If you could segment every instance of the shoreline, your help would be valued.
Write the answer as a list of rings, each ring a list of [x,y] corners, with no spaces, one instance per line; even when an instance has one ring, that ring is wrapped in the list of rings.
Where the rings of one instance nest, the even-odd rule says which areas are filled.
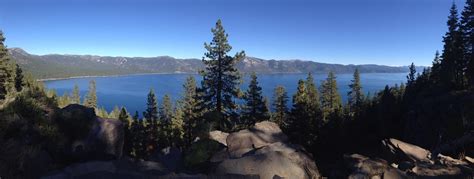
[[[72,79],[91,78],[95,78],[114,77],[131,76],[150,75],[157,75],[164,74],[162,75],[173,74],[199,74],[197,73],[134,73],[132,74],[127,74],[109,75],[96,75],[78,76],[66,77],[50,78],[38,79],[37,81],[43,82],[47,81],[51,81],[66,80]]]
[[[37,81],[42,82],[52,81],[67,80],[73,79],[92,78],[96,78],[115,77],[132,76],[151,75],[170,75],[174,74],[189,75],[197,75],[200,73],[181,73],[175,72],[177,73],[137,73],[127,74],[107,75],[93,75],[79,76],[65,77],[51,78],[37,79]],[[283,72],[279,73],[260,73],[263,74],[306,74],[308,73],[300,72]],[[397,73],[409,73],[407,72],[369,72],[367,73],[360,73],[363,74],[384,73],[386,74]],[[240,73],[243,74],[249,74],[252,72],[247,72],[245,73]],[[315,74],[326,74],[324,73],[312,73]],[[352,74],[350,73],[338,73],[341,74]]]

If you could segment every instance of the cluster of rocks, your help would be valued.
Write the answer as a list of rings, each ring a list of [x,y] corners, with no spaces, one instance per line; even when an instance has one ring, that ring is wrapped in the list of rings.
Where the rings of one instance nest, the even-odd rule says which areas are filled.
[[[437,156],[433,156],[429,151],[418,146],[414,145],[395,139],[387,139],[382,141],[384,150],[383,159],[379,158],[370,158],[359,154],[345,155],[344,157],[346,165],[350,172],[349,178],[428,178],[433,177],[440,178],[465,178],[474,177],[474,164],[469,156],[461,160],[438,154]]]
[[[213,173],[219,175],[227,174],[250,175],[256,175],[263,179],[280,178],[319,178],[320,174],[310,154],[305,151],[303,147],[289,143],[288,138],[275,123],[266,121],[254,124],[251,128],[228,134],[216,131],[210,133],[210,138],[220,142],[226,147],[211,157],[210,162],[217,164]]]

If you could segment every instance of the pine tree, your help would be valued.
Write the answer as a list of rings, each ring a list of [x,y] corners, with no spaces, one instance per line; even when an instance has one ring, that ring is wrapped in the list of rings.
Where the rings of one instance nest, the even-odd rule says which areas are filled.
[[[171,142],[171,146],[177,147],[181,147],[183,146],[184,130],[183,125],[184,127],[183,116],[183,112],[180,107],[176,107],[174,111],[174,115],[172,116],[171,125],[171,134],[172,138]]]
[[[80,97],[80,93],[79,88],[77,84],[75,84],[73,89],[72,96],[72,103],[79,104],[81,103]]]
[[[409,74],[407,76],[407,86],[411,86],[415,83],[416,77],[415,78],[416,73],[416,69],[414,63],[412,63],[409,67]]]
[[[288,96],[286,91],[284,87],[282,86],[277,86],[274,91],[273,99],[273,103],[272,105],[274,109],[274,112],[272,116],[272,121],[273,121],[278,124],[281,128],[286,128],[287,124],[288,113],[288,109],[287,105],[288,101]]]
[[[95,80],[91,80],[89,83],[89,90],[85,100],[84,103],[85,106],[93,108],[97,108],[97,101],[96,88],[96,84]]]
[[[158,128],[158,106],[157,99],[156,97],[153,89],[151,89],[148,95],[147,100],[147,107],[143,115],[146,121],[145,126],[145,135],[146,133],[144,144],[143,143],[146,153],[145,155],[148,155],[152,152],[157,149],[158,145],[158,133],[159,135]]]
[[[205,71],[200,72],[203,78],[202,89],[204,92],[204,100],[207,108],[211,111],[216,111],[224,116],[228,116],[229,114],[233,113],[236,106],[232,98],[238,97],[239,93],[240,76],[235,64],[246,56],[243,51],[238,53],[233,57],[226,55],[232,48],[229,44],[227,39],[228,35],[225,31],[220,20],[218,20],[215,27],[211,30],[214,36],[212,40],[209,44],[205,43],[204,45],[207,51],[202,61],[206,66]]]
[[[441,67],[441,59],[439,53],[439,51],[436,51],[434,60],[433,60],[432,64],[431,73],[431,77],[434,81],[434,83],[439,83],[440,79]]]
[[[362,109],[362,105],[363,103],[364,97],[360,80],[360,74],[358,69],[356,67],[356,69],[353,75],[353,80],[350,81],[352,82],[349,86],[349,88],[352,90],[348,92],[348,98],[349,110],[352,115],[357,114],[359,114],[361,109]]]
[[[305,137],[307,137],[304,129],[307,128],[308,120],[309,120],[309,116],[306,110],[307,108],[307,103],[308,99],[306,91],[305,82],[306,81],[300,80],[299,79],[297,90],[293,97],[293,106],[291,110],[291,116],[287,123],[287,128],[286,130],[289,135],[295,142],[299,144],[303,144],[306,140]]]
[[[131,125],[131,138],[132,146],[133,156],[136,158],[141,158],[141,159],[145,158],[147,154],[146,155],[147,137],[145,127],[143,123],[143,120],[140,120],[138,115],[138,111],[136,111],[134,116],[133,117],[133,121]]]
[[[160,120],[158,124],[159,124],[159,130],[160,134],[159,134],[161,141],[162,142],[158,142],[164,146],[171,146],[172,138],[173,138],[172,133],[172,129],[171,125],[172,125],[173,112],[173,108],[171,103],[171,99],[168,95],[164,95],[162,103],[159,109]]]
[[[189,76],[186,80],[186,82],[183,86],[184,90],[184,93],[181,100],[179,101],[182,113],[184,136],[183,135],[184,140],[184,144],[185,148],[189,147],[193,141],[196,136],[197,121],[202,115],[200,112],[199,102],[195,80],[193,76]]]
[[[460,29],[462,37],[464,52],[463,58],[466,62],[467,66],[466,71],[466,75],[469,80],[471,87],[474,87],[474,58],[473,54],[474,36],[474,10],[473,8],[474,4],[474,0],[466,0],[466,3],[464,9],[461,14],[461,25]]]
[[[314,79],[311,73],[308,73],[308,75],[305,82],[306,87],[306,92],[307,98],[305,110],[308,116],[308,122],[306,125],[306,130],[309,135],[310,131],[319,126],[322,124],[322,113],[321,109],[320,96],[316,85],[314,81]]]
[[[15,70],[16,73],[15,78],[15,88],[17,92],[21,92],[23,88],[24,84],[24,79],[23,72],[19,65],[17,64],[15,64],[16,69]]]
[[[121,111],[121,110],[118,106],[114,106],[113,110],[108,114],[108,117],[114,119],[119,119]]]
[[[243,108],[242,112],[242,116],[244,119],[244,125],[249,126],[253,125],[257,122],[265,120],[268,120],[269,116],[267,107],[263,99],[262,93],[262,89],[259,85],[257,79],[256,73],[252,73],[251,76],[251,80],[248,88],[244,95],[245,106]]]
[[[7,48],[4,43],[5,39],[1,30],[0,33],[0,100],[2,100],[6,98],[7,94],[9,91],[9,86],[11,85],[11,81],[10,79],[11,77],[13,72],[11,71],[10,64],[10,59]]]
[[[324,115],[325,118],[328,119],[328,116],[332,113],[336,112],[340,112],[342,107],[341,97],[338,91],[336,79],[336,77],[332,71],[330,71],[327,78],[323,83],[321,92],[322,94],[321,98],[322,108]]]
[[[466,65],[462,57],[463,51],[462,37],[459,28],[460,24],[459,24],[457,8],[454,2],[453,2],[448,19],[447,26],[448,24],[448,31],[443,38],[444,46],[443,52],[441,56],[442,57],[441,66],[441,77],[442,83],[448,87],[457,88],[461,88],[464,84],[464,78],[463,73]]]
[[[122,122],[123,126],[124,136],[123,153],[125,153],[127,155],[131,155],[132,149],[133,147],[130,126],[131,128],[131,124],[129,119],[129,115],[125,107],[122,107],[118,116],[118,120]]]

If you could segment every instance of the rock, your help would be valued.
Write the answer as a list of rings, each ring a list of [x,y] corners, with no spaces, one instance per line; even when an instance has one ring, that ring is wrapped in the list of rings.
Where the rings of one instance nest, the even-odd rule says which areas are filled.
[[[229,134],[226,140],[227,145],[229,153],[232,158],[239,158],[244,154],[255,149],[263,147],[276,142],[286,142],[289,138],[284,134],[283,134],[281,130],[276,123],[266,121],[257,123],[252,128],[243,130]]]
[[[215,171],[215,175],[233,174],[246,175],[257,175],[261,178],[320,178],[318,169],[310,154],[306,153],[303,147],[296,145],[290,144],[287,137],[276,124],[272,122],[265,121],[256,124],[251,128],[229,134],[226,141],[227,145],[227,150],[222,150],[213,155],[210,161],[217,164]]]
[[[428,164],[418,164],[411,170],[419,177],[443,177],[441,176],[447,177],[449,176],[458,178],[462,176],[463,176],[463,174],[460,168],[452,166],[447,166]]]
[[[28,171],[25,176],[29,178],[34,178],[43,175],[48,172],[48,171],[53,163],[53,159],[51,157],[46,151],[42,150],[41,151],[30,154],[28,155],[33,155],[28,158],[28,162],[25,163],[23,167],[25,171]]]
[[[215,140],[216,141],[224,145],[225,146],[227,146],[227,144],[226,140],[229,134],[221,131],[216,131],[218,130],[209,132],[209,139]]]
[[[382,141],[382,143],[386,152],[384,152],[390,156],[386,156],[391,160],[397,162],[409,160],[410,161],[415,162],[434,163],[430,160],[431,154],[429,151],[415,145],[411,144],[396,139],[390,138],[392,139],[386,139]]]
[[[363,174],[367,176],[382,175],[386,169],[390,168],[389,167],[388,163],[386,161],[379,159],[371,159],[362,155],[358,154],[354,154],[350,155],[344,155],[344,159],[346,163],[348,168],[355,173]]]
[[[62,109],[59,110],[57,120],[60,128],[64,133],[71,145],[66,153],[66,158],[68,158],[72,161],[84,161],[110,159],[116,159],[121,157],[124,141],[124,136],[123,125],[121,121],[114,119],[103,119],[96,116],[93,108],[89,108],[78,104],[71,104]]]
[[[123,124],[121,121],[114,119],[108,119],[96,118],[96,121],[87,140],[86,144],[86,148],[92,153],[96,155],[107,155],[112,156],[116,158],[120,158],[122,156],[122,152],[124,143],[124,137]]]
[[[225,160],[217,166],[215,173],[218,174],[229,174],[252,175],[259,175],[261,179],[271,179],[276,176],[287,178],[309,178],[306,174],[305,170],[289,159],[286,155],[281,152],[269,152],[269,153],[247,156],[241,158]]]

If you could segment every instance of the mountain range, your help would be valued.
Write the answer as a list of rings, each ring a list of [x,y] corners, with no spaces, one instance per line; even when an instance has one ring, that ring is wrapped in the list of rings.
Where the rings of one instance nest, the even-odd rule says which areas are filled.
[[[201,69],[205,69],[201,60],[196,58],[188,59],[179,59],[168,56],[148,57],[117,57],[89,55],[63,55],[59,54],[39,55],[31,54],[20,48],[9,48],[9,52],[11,56],[25,71],[29,72],[38,79],[61,78],[65,78],[79,76],[95,76],[118,75],[149,73],[196,73]],[[353,73],[357,67],[361,73],[399,73],[408,72],[408,66],[396,67],[370,64],[366,65],[348,65],[321,63],[312,61],[296,60],[268,60],[252,57],[247,57],[236,64],[240,72],[247,73],[253,72],[260,73],[306,73],[310,72],[315,73],[326,73],[331,70],[337,73]]]

